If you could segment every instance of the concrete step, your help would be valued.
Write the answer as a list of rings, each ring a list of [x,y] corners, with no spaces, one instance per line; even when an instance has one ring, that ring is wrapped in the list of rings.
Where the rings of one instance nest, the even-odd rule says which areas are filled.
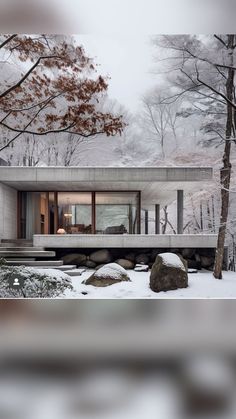
[[[18,239],[2,239],[1,241],[1,245],[5,245],[5,243],[8,247],[23,246],[33,246],[33,242],[32,240]]]
[[[67,272],[76,268],[76,265],[67,265],[55,266],[51,265],[53,266],[44,265],[46,266],[41,266],[37,268],[44,269],[56,269],[64,272],[67,273]]]
[[[66,273],[70,276],[72,277],[77,276],[81,276],[83,272],[87,271],[84,269],[74,269],[72,270],[67,270]]]
[[[16,266],[22,266],[22,265],[30,267],[50,268],[59,267],[63,265],[63,261],[62,260],[46,261],[41,261],[31,260],[31,261],[24,259],[21,260],[23,261],[9,260],[7,261],[7,265]]]
[[[10,259],[6,258],[5,260],[8,262],[21,262],[22,264],[22,258],[18,258]],[[35,258],[24,258],[24,260],[23,258],[24,262],[29,262],[34,261],[37,259]]]
[[[7,258],[11,257],[13,258],[15,257],[20,258],[18,257],[26,258],[33,257],[38,258],[45,257],[43,258],[50,257],[55,257],[56,255],[57,254],[53,251],[35,251],[31,250],[29,251],[19,250],[17,251],[13,249],[12,251],[8,250],[9,251],[2,251],[0,248],[0,258]]]
[[[15,246],[9,247],[1,246],[0,249],[0,251],[6,251],[4,252],[11,251],[27,251],[25,252],[30,251],[44,251],[44,248],[42,247],[22,247],[24,246],[16,247]]]

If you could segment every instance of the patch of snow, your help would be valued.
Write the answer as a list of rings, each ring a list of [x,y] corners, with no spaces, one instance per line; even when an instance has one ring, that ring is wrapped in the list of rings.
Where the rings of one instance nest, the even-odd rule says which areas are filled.
[[[59,280],[63,279],[67,279],[71,277],[64,272],[56,269],[48,269],[32,268],[26,268],[33,272],[36,271],[40,273],[41,274],[47,275],[51,277],[55,278]]]
[[[110,263],[106,265],[105,265],[102,267],[97,271],[96,272],[96,277],[111,277],[115,279],[119,279],[121,275],[127,275],[127,273],[125,269],[119,265],[115,263]]]
[[[149,270],[149,265],[141,264],[136,264],[135,268],[133,269],[137,272],[144,272]]]
[[[188,268],[188,273],[194,274],[192,273],[198,273],[198,270],[196,269],[190,268],[189,270]]]
[[[167,266],[172,267],[179,268],[184,271],[185,271],[185,267],[183,263],[179,257],[179,256],[173,253],[169,253],[168,252],[157,255],[161,257],[164,265]]]
[[[166,292],[155,293],[149,288],[150,272],[136,272],[132,270],[129,271],[130,282],[124,281],[114,284],[111,286],[100,288],[81,283],[91,275],[91,270],[85,272],[80,276],[76,276],[71,278],[74,291],[66,290],[63,298],[103,299],[189,299],[193,298],[197,299],[220,298],[222,299],[227,298],[236,298],[236,276],[235,272],[223,272],[223,280],[218,280],[214,278],[212,272],[202,270],[197,273],[189,274],[188,287],[184,289],[180,289]]]

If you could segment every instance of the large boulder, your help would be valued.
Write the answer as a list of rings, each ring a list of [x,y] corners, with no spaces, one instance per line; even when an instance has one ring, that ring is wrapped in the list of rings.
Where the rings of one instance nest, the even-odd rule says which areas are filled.
[[[62,257],[64,264],[76,264],[78,266],[84,265],[84,263],[86,260],[86,255],[78,253],[71,253],[66,255]]]
[[[106,265],[104,264],[99,264],[101,265],[97,265],[95,269],[96,271]]]
[[[200,258],[202,267],[208,269],[206,268],[210,268],[213,264],[214,266],[214,257],[208,256],[202,256],[201,254]]]
[[[123,268],[119,265],[115,263],[110,263],[106,265],[94,272],[88,279],[84,281],[84,284],[88,285],[92,285],[98,287],[104,287],[117,283],[124,281],[130,281],[130,279],[125,269]]]
[[[111,253],[106,249],[100,249],[102,250],[98,250],[90,254],[90,255],[89,259],[97,264],[106,264],[110,262],[111,262],[112,258]]]
[[[134,267],[134,263],[132,261],[125,259],[119,259],[114,262],[116,263],[124,268],[124,269],[128,270],[129,269],[133,269]]]
[[[182,249],[181,253],[183,257],[183,258],[188,259],[189,259],[193,258],[195,253],[195,249],[193,248],[185,248],[183,249]]]
[[[146,254],[142,253],[142,254],[137,255],[135,260],[136,262],[136,264],[145,264],[145,265],[149,263],[149,256]]]
[[[134,252],[130,252],[126,254],[125,255],[125,259],[126,259],[132,262],[135,262],[135,258],[136,256]]]
[[[182,257],[172,253],[162,253],[157,256],[155,262],[152,267],[150,278],[150,287],[154,292],[158,292],[178,289],[179,288],[186,288],[188,285],[187,263]]]
[[[195,260],[187,259],[187,264],[189,269],[194,269],[201,270],[201,262]]]
[[[96,267],[96,263],[90,260],[86,260],[83,265],[84,266],[90,269],[95,269]]]

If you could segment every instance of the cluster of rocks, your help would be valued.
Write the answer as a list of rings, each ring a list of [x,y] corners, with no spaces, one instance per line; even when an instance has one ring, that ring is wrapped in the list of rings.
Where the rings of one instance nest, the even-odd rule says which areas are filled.
[[[151,270],[150,280],[149,284],[152,291],[157,292],[173,290],[181,288],[186,288],[188,285],[188,269],[186,261],[180,256],[169,253],[164,253],[157,256]],[[87,279],[83,283],[86,285],[91,285],[97,287],[106,287],[124,281],[129,282],[130,279],[126,269],[125,269],[117,263],[108,263],[99,268]],[[144,265],[139,265],[139,268],[143,268]],[[147,264],[147,268],[149,268]]]
[[[64,264],[70,264],[93,269],[98,269],[106,264],[114,262],[127,270],[131,269],[140,270],[144,270],[144,265],[146,270],[152,267],[156,259],[157,255],[168,251],[168,249],[137,249],[133,250],[117,249],[107,249],[93,250],[89,251],[89,249],[80,253],[77,250],[62,256]],[[193,249],[186,248],[182,249],[171,249],[169,251],[183,257],[187,263],[189,269],[200,269],[202,268],[212,270],[214,265],[214,258],[215,254],[214,249]]]
[[[107,264],[113,262],[117,264],[126,270],[130,270],[135,269],[140,270],[148,270],[150,266],[150,258],[148,254],[142,253],[137,254],[134,252],[130,252],[120,257],[116,258],[117,254],[112,253],[112,251],[104,249],[94,251],[88,255],[81,253],[70,253],[62,257],[64,264],[73,264],[81,267],[85,267],[93,269],[98,269]]]
[[[182,249],[173,249],[172,253],[176,253],[182,255],[182,256],[186,261],[189,269],[202,269],[213,270],[214,266],[215,253],[215,249],[199,249],[186,248]]]

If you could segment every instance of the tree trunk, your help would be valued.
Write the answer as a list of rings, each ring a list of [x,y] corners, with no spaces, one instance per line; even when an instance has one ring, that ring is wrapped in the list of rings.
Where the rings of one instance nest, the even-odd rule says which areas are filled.
[[[163,209],[164,215],[164,219],[162,227],[162,234],[165,234],[166,232],[167,225],[168,223],[168,215],[167,208],[169,207],[165,206]]]
[[[224,249],[226,232],[228,215],[229,205],[229,193],[231,174],[230,152],[231,152],[231,140],[233,126],[234,116],[234,110],[230,103],[227,103],[227,111],[226,134],[226,138],[223,159],[223,166],[220,172],[221,194],[221,211],[220,222],[214,268],[214,277],[218,279],[222,279],[222,270],[224,253]],[[232,102],[234,99],[234,72],[233,68],[229,68],[228,73],[226,85],[226,90],[227,98]],[[234,66],[233,54],[235,39],[235,35],[228,35],[228,46],[230,62],[230,66]]]
[[[200,201],[200,226],[202,233],[204,228],[203,225],[203,214],[202,201]]]
[[[215,223],[215,207],[214,200],[214,196],[213,194],[211,198],[212,202],[212,224],[214,234],[216,232]]]
[[[212,232],[212,219],[210,211],[209,198],[206,203],[207,211],[207,215],[208,231],[211,232]]]

